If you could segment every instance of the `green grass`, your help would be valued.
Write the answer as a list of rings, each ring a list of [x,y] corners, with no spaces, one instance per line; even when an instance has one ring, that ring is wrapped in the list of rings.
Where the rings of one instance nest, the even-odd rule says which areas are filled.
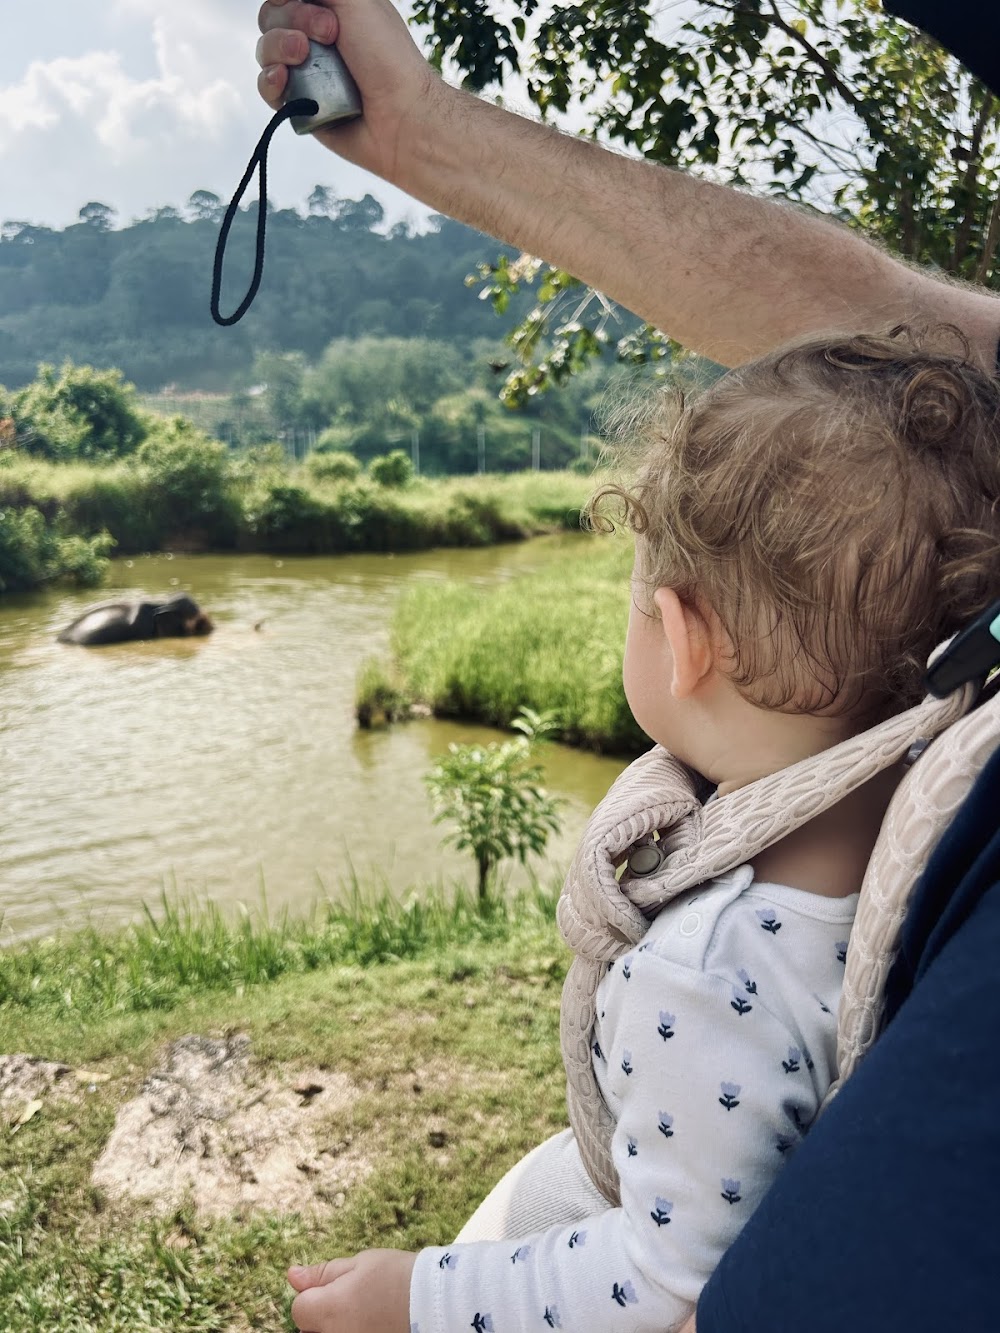
[[[543,569],[489,589],[458,582],[418,584],[406,590],[398,603],[393,622],[393,662],[378,673],[369,668],[359,681],[357,705],[360,710],[372,702],[366,695],[383,679],[395,679],[404,695],[428,704],[436,713],[507,727],[522,706],[556,713],[560,723],[554,735],[568,743],[626,755],[639,753],[649,745],[629,712],[621,681],[621,663],[629,605],[630,541],[594,537],[582,542]]]
[[[0,1050],[25,1052],[111,1075],[78,1103],[49,1103],[14,1135],[0,1130],[0,1327],[7,1333],[103,1333],[292,1330],[284,1267],[380,1245],[407,1248],[449,1241],[494,1181],[524,1152],[566,1122],[558,1033],[559,994],[567,960],[552,921],[553,895],[540,892],[480,909],[467,898],[393,908],[386,899],[334,910],[332,916],[270,925],[259,919],[226,926],[216,914],[177,909],[115,936],[80,933],[53,943],[32,942],[1,953]],[[349,1134],[374,1162],[373,1173],[323,1216],[246,1214],[206,1223],[183,1206],[157,1221],[143,1205],[113,1202],[88,1183],[90,1171],[110,1132],[118,1106],[135,1095],[166,1043],[191,1032],[209,1035],[245,1031],[264,1069],[284,1076],[316,1066],[348,1073],[361,1095],[335,1126],[337,1136]],[[429,1152],[429,1125],[436,1137],[446,1150]]]

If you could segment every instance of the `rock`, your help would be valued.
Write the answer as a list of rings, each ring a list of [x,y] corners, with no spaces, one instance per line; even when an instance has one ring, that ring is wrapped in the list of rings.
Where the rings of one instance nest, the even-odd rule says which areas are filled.
[[[135,1099],[120,1108],[113,1131],[93,1171],[92,1182],[111,1196],[148,1200],[151,1212],[166,1213],[190,1195],[197,1213],[209,1217],[262,1209],[281,1213],[313,1210],[369,1173],[372,1165],[360,1148],[331,1153],[320,1148],[316,1138],[332,1139],[329,1116],[343,1117],[359,1093],[347,1076],[329,1071],[306,1071],[293,1084],[264,1076],[253,1060],[249,1038],[244,1033],[220,1037],[189,1035],[171,1044]],[[324,1095],[319,1110],[308,1109],[321,1091]]]

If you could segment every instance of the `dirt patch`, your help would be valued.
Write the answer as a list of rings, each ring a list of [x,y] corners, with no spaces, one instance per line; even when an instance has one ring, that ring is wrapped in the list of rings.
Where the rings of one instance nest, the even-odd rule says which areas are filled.
[[[63,1063],[47,1061],[41,1058],[25,1054],[0,1055],[0,1124],[5,1124],[11,1133],[17,1133],[52,1099],[79,1101],[82,1090],[94,1091],[99,1083],[107,1081],[108,1075],[85,1070],[77,1070]]]
[[[71,1067],[60,1063],[46,1061],[40,1058],[24,1054],[0,1056],[0,1104],[6,1114],[15,1109],[20,1110],[23,1103],[48,1096],[57,1088],[61,1092],[68,1092],[76,1085]]]
[[[156,1212],[166,1212],[190,1196],[199,1215],[213,1217],[254,1210],[311,1212],[342,1204],[347,1190],[371,1171],[372,1162],[335,1128],[360,1093],[347,1077],[332,1071],[305,1070],[286,1077],[265,1077],[252,1060],[249,1038],[243,1034],[219,1039],[192,1035],[170,1044],[158,1069],[147,1078],[138,1097],[121,1107],[108,1143],[94,1168],[92,1182],[111,1196],[147,1200]]]

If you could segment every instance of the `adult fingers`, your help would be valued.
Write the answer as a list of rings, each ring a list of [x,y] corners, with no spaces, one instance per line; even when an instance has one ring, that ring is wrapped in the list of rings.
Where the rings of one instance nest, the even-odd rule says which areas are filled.
[[[259,38],[256,48],[257,63],[263,68],[279,65],[297,65],[307,58],[309,47],[309,40],[303,32],[282,29],[269,32]]]
[[[283,105],[283,96],[288,78],[287,68],[283,65],[272,65],[263,69],[258,76],[257,85],[259,93],[265,102],[275,110],[280,109]]]
[[[293,29],[304,32],[309,36],[322,43],[328,44],[335,41],[339,30],[338,20],[334,12],[321,4],[305,3],[300,0],[269,0],[261,6],[258,15],[258,25],[261,32],[265,33],[275,29]]]

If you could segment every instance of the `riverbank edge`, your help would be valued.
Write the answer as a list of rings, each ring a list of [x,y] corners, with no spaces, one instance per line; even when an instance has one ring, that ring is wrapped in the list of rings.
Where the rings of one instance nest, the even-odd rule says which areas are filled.
[[[355,682],[355,715],[360,727],[387,725],[427,715],[507,729],[524,706],[555,719],[550,738],[572,747],[629,760],[643,753],[652,744],[633,717],[623,690],[622,661],[629,607],[632,542],[590,536],[586,542],[511,581],[483,589],[456,578],[406,587],[392,610],[390,653],[362,661]]]
[[[67,936],[11,945],[0,951],[0,1050],[63,1062],[96,1076],[74,1101],[43,1103],[15,1132],[10,1122],[26,1109],[3,1104],[9,1123],[0,1132],[0,1325],[10,1333],[118,1333],[128,1327],[188,1330],[291,1330],[285,1267],[379,1245],[406,1248],[448,1242],[494,1181],[530,1147],[566,1123],[558,1033],[559,994],[569,958],[554,925],[555,890],[540,888],[480,904],[469,893],[414,895],[403,903],[358,894],[352,903],[270,923],[258,914],[228,924],[214,909],[162,904],[162,914],[108,936],[87,929]],[[369,1155],[374,1169],[319,1216],[256,1213],[206,1221],[185,1205],[157,1217],[146,1204],[112,1200],[90,1183],[91,1168],[107,1142],[118,1108],[135,1095],[169,1043],[187,1034],[221,1036],[245,1032],[261,1068],[281,1080],[316,1066],[350,1076],[359,1098],[329,1129]]]
[[[305,466],[255,467],[196,449],[167,455],[159,468],[126,462],[110,464],[54,463],[34,459],[0,461],[0,597],[65,580],[84,586],[97,586],[107,573],[109,552],[121,557],[155,553],[329,555],[373,553],[398,554],[441,548],[483,547],[578,529],[592,483],[586,476],[571,472],[534,472],[413,479],[399,488],[380,485],[365,477],[353,481],[317,480]]]

